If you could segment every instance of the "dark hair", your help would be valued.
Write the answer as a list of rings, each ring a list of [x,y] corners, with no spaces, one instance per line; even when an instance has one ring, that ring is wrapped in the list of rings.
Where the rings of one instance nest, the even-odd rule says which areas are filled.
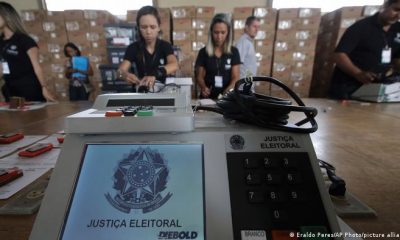
[[[64,55],[67,57],[72,57],[70,56],[69,56],[67,52],[67,48],[69,47],[77,51],[77,56],[81,56],[81,53],[79,49],[74,43],[70,42],[69,41],[66,45],[65,43],[64,50]]]
[[[161,22],[159,13],[157,9],[152,6],[145,6],[141,8],[140,8],[137,14],[136,21],[137,26],[138,30],[138,33],[140,40],[144,40],[143,39],[140,32],[140,26],[139,21],[140,23],[140,18],[145,15],[153,15],[156,19],[159,26],[161,25]]]
[[[206,51],[209,57],[210,56],[214,56],[214,41],[212,37],[212,32],[215,24],[220,23],[224,23],[227,27],[228,33],[224,43],[223,52],[224,53],[230,54],[231,53],[232,39],[231,20],[229,16],[227,14],[223,13],[216,13],[211,21],[209,30],[208,35],[208,40],[206,46]]]
[[[10,4],[6,2],[1,1],[0,4],[0,15],[3,19],[5,24],[12,32],[16,32],[20,33],[27,34],[27,33],[24,27],[21,19],[18,13],[14,7]]]
[[[385,0],[384,4],[382,5],[387,6],[389,6],[398,2],[400,1],[398,0]]]
[[[246,18],[245,24],[246,26],[250,26],[254,21],[260,21],[259,18],[256,17],[252,15],[252,16],[247,17],[247,20]]]

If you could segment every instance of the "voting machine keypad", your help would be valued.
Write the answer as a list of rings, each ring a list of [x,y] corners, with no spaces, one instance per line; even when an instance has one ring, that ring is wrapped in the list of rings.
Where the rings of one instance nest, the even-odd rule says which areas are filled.
[[[307,236],[323,236],[316,239],[330,239],[322,235],[331,232],[314,173],[307,153],[301,152],[296,153],[288,152],[264,153],[260,152],[252,153],[241,152],[239,153],[227,153],[227,161],[234,236],[234,240],[261,239],[308,239]]]

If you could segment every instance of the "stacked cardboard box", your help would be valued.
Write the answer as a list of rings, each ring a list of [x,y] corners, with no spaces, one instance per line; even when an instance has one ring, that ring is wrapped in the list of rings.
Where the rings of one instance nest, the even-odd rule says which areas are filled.
[[[38,44],[40,51],[39,56],[41,65],[44,71],[48,84],[53,87],[53,91],[61,101],[69,99],[68,92],[68,81],[65,77],[64,73],[68,60],[64,55],[63,51],[64,45],[68,42],[73,42],[78,46],[83,56],[88,56],[94,71],[94,77],[90,79],[93,87],[94,87],[91,98],[93,99],[100,91],[100,73],[98,69],[98,65],[107,62],[106,56],[103,24],[109,22],[116,22],[118,19],[106,11],[92,10],[71,10],[56,12],[49,12],[41,10],[23,10],[21,14],[25,26],[28,32],[35,40]]]
[[[276,9],[260,7],[255,7],[253,15],[260,19],[260,28],[255,38],[255,42],[254,43],[256,52],[257,60],[257,76],[271,76],[272,59],[273,53],[275,35],[276,31],[277,11]],[[265,93],[269,93],[269,85],[264,82],[257,82],[256,89],[257,92]]]
[[[173,7],[171,10],[173,30],[172,31],[172,38],[178,57],[179,69],[177,73],[177,76],[193,77],[193,63],[195,60],[195,53],[193,50],[193,44],[196,40],[195,34],[195,30],[193,27],[193,18],[195,17],[196,9],[194,6],[185,6],[181,7]]]
[[[160,27],[160,38],[166,41],[171,42],[171,12],[169,8],[157,8],[158,12],[159,12],[161,24]],[[136,21],[138,10],[127,10],[127,22],[136,26]]]
[[[37,43],[39,47],[39,60],[41,64],[47,84],[51,87],[51,91],[56,95],[59,100],[68,100],[68,82],[66,81],[64,73],[67,59],[64,55],[63,50],[64,44],[68,42],[68,39],[64,23],[64,12],[48,12],[41,10],[25,10],[20,13],[26,29],[30,35]]]
[[[320,30],[318,34],[318,38],[316,50],[316,55],[310,92],[310,96],[315,97],[327,97],[335,64],[332,58],[334,51],[342,36],[347,28],[363,17],[372,15],[379,11],[379,6],[358,6],[356,7],[344,7],[326,14],[322,16],[321,21]]]
[[[274,50],[272,76],[284,83],[301,97],[308,97],[312,74],[312,70],[315,53],[315,48],[321,14],[319,8],[289,8],[285,9],[280,9],[278,19],[276,36],[274,46]],[[277,86],[271,86],[271,94],[283,97],[288,97]]]

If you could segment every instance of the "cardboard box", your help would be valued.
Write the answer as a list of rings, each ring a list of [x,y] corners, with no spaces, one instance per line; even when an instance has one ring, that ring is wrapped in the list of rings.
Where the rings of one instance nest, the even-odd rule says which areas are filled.
[[[45,46],[45,50],[46,49],[48,53],[56,54],[59,53],[57,54],[61,54],[63,53],[64,45],[66,43],[49,42],[47,42]]]
[[[370,5],[368,6],[364,6],[363,13],[362,11],[362,16],[371,16],[378,12],[379,12],[379,11],[381,7],[380,5]]]
[[[338,16],[341,18],[351,18],[355,17],[357,18],[362,16],[363,11],[363,7],[361,6],[352,6],[348,7],[343,7],[337,10],[336,11],[336,16]]]
[[[174,20],[178,18],[192,18],[196,16],[196,8],[193,6],[183,6],[181,7],[172,7],[171,10],[171,15],[173,19]]]
[[[68,37],[66,31],[62,30],[58,30],[58,31],[47,32],[47,38],[49,42],[53,42],[62,43],[64,44],[68,42]]]
[[[257,75],[260,76],[271,76],[272,63],[271,60],[266,59],[258,62],[257,63]]]
[[[233,29],[236,30],[242,30],[246,27],[245,26],[246,19],[241,19],[235,18],[233,21]]]
[[[48,11],[45,13],[45,17],[44,20],[49,21],[53,21],[64,22],[64,12],[62,11]]]
[[[136,23],[136,21],[138,10],[127,10],[127,20],[128,22],[132,22]]]
[[[40,10],[21,10],[21,14],[20,14],[22,21],[27,22],[36,22],[36,23],[44,20],[45,12],[46,11]]]
[[[266,53],[272,54],[274,48],[273,41],[271,40],[263,40],[259,41],[255,41],[254,44],[256,52],[259,52],[263,54],[268,54]]]
[[[192,28],[195,29],[208,30],[210,26],[211,19],[207,18],[197,18],[192,20]]]
[[[278,10],[278,18],[279,22],[280,20],[297,19],[298,17],[299,12],[299,8],[283,8]]]
[[[277,31],[284,30],[295,30],[299,27],[298,26],[300,19],[282,19],[284,20],[279,20],[277,24]]]
[[[207,42],[208,40],[208,30],[195,30],[195,39],[196,41]]]
[[[269,31],[259,30],[256,35],[255,40],[273,40],[275,37],[275,31]]]
[[[321,17],[319,16],[314,16],[316,17],[304,18],[299,19],[297,26],[298,29],[302,29],[313,30],[318,31],[320,25]]]
[[[239,30],[234,30],[233,33],[233,40],[236,42],[244,33],[245,32],[241,29]]]
[[[296,39],[296,30],[280,30],[276,32],[276,41],[292,41]]]
[[[260,29],[258,30],[261,30],[269,32],[269,31],[274,32],[276,28],[276,19],[271,19],[261,18],[260,21]]]
[[[232,17],[233,16],[237,19],[246,19],[248,17],[253,15],[253,8],[251,7],[235,7],[233,11]]]
[[[61,31],[65,31],[65,27],[64,22],[48,21],[43,21],[42,24],[43,31],[48,32],[54,32]]]
[[[321,9],[319,8],[300,8],[298,11],[298,17],[301,18],[306,18],[317,17],[321,16]]]
[[[182,41],[187,40],[194,41],[196,40],[195,35],[195,31],[193,30],[183,30],[179,31],[177,30],[172,32],[172,38],[174,42],[177,41]]]
[[[181,52],[185,53],[193,51],[192,50],[192,41],[190,40],[185,40],[179,41],[177,40],[173,42],[174,45],[179,46]]]
[[[24,26],[26,30],[28,33],[37,34],[43,33],[43,29],[42,24],[35,22],[24,22]]]
[[[174,18],[173,21],[173,29],[174,31],[181,30],[192,30],[192,19],[190,18]]]
[[[65,27],[67,32],[80,31],[89,31],[90,27],[90,23],[88,21],[84,20],[75,20],[71,21],[65,21]]]
[[[259,17],[257,18],[270,19],[276,19],[277,17],[277,10],[272,8],[259,7],[255,7],[253,11],[254,16]]]
[[[274,49],[275,52],[283,52],[294,51],[295,49],[295,45],[293,41],[276,41],[274,45],[275,46]]]
[[[196,7],[196,13],[195,18],[204,18],[209,19],[211,20],[215,14],[215,7],[208,6],[206,7]]]
[[[64,17],[65,21],[84,20],[85,19],[84,16],[84,11],[82,10],[65,10],[64,13]]]
[[[169,8],[157,8],[158,11],[161,19],[168,19],[168,21],[170,20],[171,16],[171,12]]]

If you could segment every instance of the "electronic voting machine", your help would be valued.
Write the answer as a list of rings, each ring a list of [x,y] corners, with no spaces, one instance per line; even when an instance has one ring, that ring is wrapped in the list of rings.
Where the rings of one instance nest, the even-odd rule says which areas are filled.
[[[309,135],[268,130],[227,120],[214,113],[194,113],[184,97],[178,94],[111,94],[99,96],[91,109],[66,117],[66,138],[29,240],[112,240],[147,240],[170,239],[225,240],[308,239],[340,239],[334,236],[339,230],[337,220],[322,178],[314,150]],[[108,111],[123,111],[122,115],[105,117]]]

